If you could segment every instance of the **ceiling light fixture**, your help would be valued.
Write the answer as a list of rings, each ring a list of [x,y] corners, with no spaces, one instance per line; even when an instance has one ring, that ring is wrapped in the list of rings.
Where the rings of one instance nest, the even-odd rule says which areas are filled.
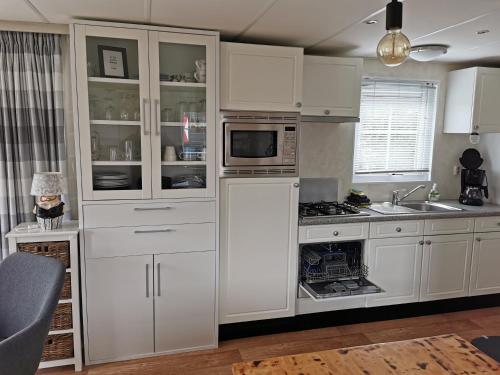
[[[403,4],[396,0],[392,0],[386,7],[386,27],[387,33],[380,41],[377,47],[377,55],[380,61],[385,65],[391,67],[397,66],[403,63],[407,59],[410,54],[411,46],[410,42],[406,36],[401,32],[402,24],[402,16]]]
[[[480,35],[486,34],[490,32],[490,30],[486,29],[482,30],[480,30],[476,32],[479,36]]]
[[[378,20],[374,19],[369,19],[371,20],[366,20],[364,23],[368,25],[371,25],[378,24]]]
[[[426,45],[413,46],[411,49],[410,57],[416,61],[425,62],[431,61],[436,59],[442,56],[447,53],[448,49],[447,45],[430,44]]]

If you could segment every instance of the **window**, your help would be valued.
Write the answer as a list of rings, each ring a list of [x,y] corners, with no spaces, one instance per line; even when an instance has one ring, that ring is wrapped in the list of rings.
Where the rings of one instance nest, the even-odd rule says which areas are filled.
[[[437,84],[429,82],[373,79],[369,78],[362,80],[360,122],[356,127],[353,178],[354,182],[413,181],[430,181],[436,105]]]

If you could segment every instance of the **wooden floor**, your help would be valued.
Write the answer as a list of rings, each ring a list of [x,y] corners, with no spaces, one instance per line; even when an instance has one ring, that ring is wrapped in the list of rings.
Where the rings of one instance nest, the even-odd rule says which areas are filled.
[[[411,318],[343,326],[255,337],[221,342],[219,349],[193,353],[188,353],[86,367],[82,375],[136,374],[147,375],[204,375],[208,374],[219,375],[230,375],[232,363],[250,360],[259,360],[272,357],[376,343],[406,340],[416,338],[455,333],[468,340],[484,335],[500,335],[500,307],[491,308]],[[71,367],[42,370],[36,374],[50,374],[65,375],[74,373]]]

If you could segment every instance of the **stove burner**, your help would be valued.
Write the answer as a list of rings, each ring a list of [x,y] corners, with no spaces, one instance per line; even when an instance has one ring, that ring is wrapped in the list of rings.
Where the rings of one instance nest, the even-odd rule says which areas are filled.
[[[345,215],[355,216],[368,215],[362,212],[356,207],[347,203],[330,202],[320,201],[322,202],[300,203],[299,206],[299,216],[302,218],[317,217],[340,216],[347,216]]]

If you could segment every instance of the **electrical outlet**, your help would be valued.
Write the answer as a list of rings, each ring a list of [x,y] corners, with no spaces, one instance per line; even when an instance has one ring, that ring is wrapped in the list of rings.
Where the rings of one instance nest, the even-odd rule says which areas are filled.
[[[458,174],[459,176],[460,170],[460,166],[456,165],[454,166],[453,167],[453,175],[457,176]]]

